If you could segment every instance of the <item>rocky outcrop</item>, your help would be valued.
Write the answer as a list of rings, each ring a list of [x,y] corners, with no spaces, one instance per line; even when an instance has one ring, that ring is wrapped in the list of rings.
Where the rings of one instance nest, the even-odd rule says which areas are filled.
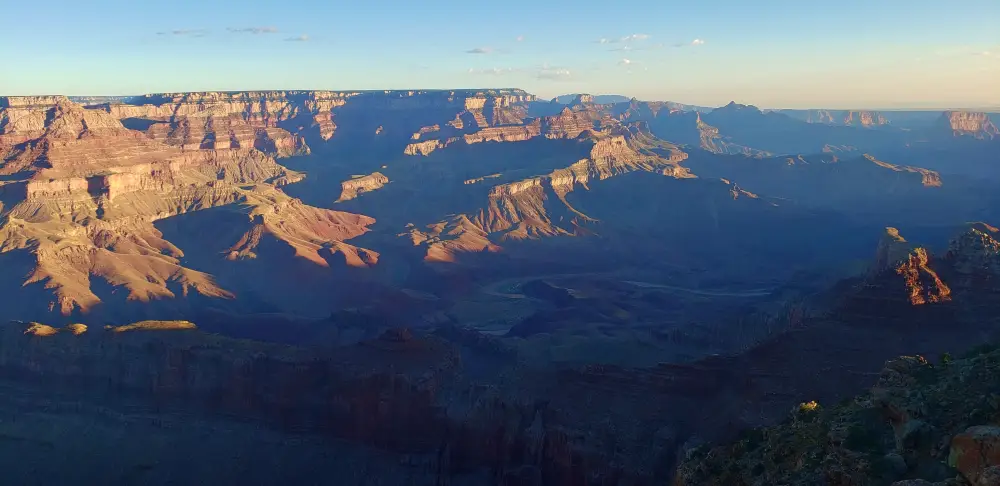
[[[342,182],[342,192],[337,202],[345,201],[354,199],[363,193],[373,191],[382,188],[384,185],[389,183],[389,179],[384,175],[378,172],[355,178]]]
[[[848,126],[875,127],[889,124],[888,120],[880,113],[868,111],[850,111],[843,117],[843,124]]]
[[[567,106],[557,115],[542,119],[542,130],[546,138],[553,139],[565,138],[569,139],[576,138],[585,132],[601,130],[610,118],[607,114],[577,106],[574,110]]]
[[[466,135],[463,137],[465,144],[472,144],[486,142],[509,142],[524,141],[541,135],[541,124],[539,120],[526,125],[510,125],[483,129],[471,134]]]
[[[404,155],[421,155],[425,156],[429,155],[436,150],[445,146],[446,144],[438,140],[427,140],[427,141],[408,144],[404,150]]]
[[[728,140],[720,134],[718,128],[712,126],[702,121],[700,114],[695,113],[695,125],[698,131],[700,142],[700,148],[710,152],[719,154],[740,155],[757,158],[767,157],[773,155],[765,151],[759,150],[733,143]]]
[[[875,259],[868,274],[875,276],[895,267],[900,262],[907,259],[914,246],[908,242],[900,233],[898,229],[893,227],[887,227],[885,232],[880,239],[877,247]]]
[[[782,424],[745,432],[737,442],[713,447],[703,446],[689,452],[680,464],[674,484],[678,486],[709,484],[790,485],[827,484],[875,484],[947,486],[965,484],[976,486],[995,483],[995,469],[1000,463],[1000,429],[975,422],[996,413],[988,392],[1000,381],[1000,370],[996,365],[999,354],[993,346],[964,358],[932,364],[921,357],[904,357],[888,361],[869,392],[837,405],[824,405],[813,402],[794,407]]]
[[[937,124],[943,129],[948,130],[954,137],[965,136],[978,139],[992,139],[1000,136],[1000,129],[997,128],[986,113],[978,112],[969,112],[949,111],[942,114]]]
[[[23,284],[41,289],[48,303],[36,302],[40,313],[45,308],[64,315],[89,311],[103,302],[94,290],[95,279],[124,290],[124,301],[148,302],[161,299],[175,299],[197,294],[214,299],[231,300],[235,294],[220,287],[211,275],[181,266],[182,251],[165,240],[152,223],[187,212],[239,203],[266,233],[290,245],[297,254],[321,266],[330,264],[320,253],[345,250],[356,256],[361,250],[341,242],[364,232],[371,218],[302,206],[275,188],[302,179],[301,175],[283,168],[259,148],[276,155],[298,151],[288,132],[275,128],[251,128],[240,116],[172,118],[178,129],[167,132],[162,143],[155,124],[148,135],[128,129],[106,109],[87,109],[63,99],[8,100],[0,144],[18,143],[3,146],[0,172],[8,176],[0,237],[0,252],[17,251],[32,255],[36,262]],[[205,110],[223,110],[218,98],[209,97],[198,102],[217,103]],[[229,138],[206,144],[204,138],[226,132]],[[190,142],[197,138],[203,141],[195,147]]]
[[[462,253],[502,250],[501,243],[505,241],[575,234],[580,223],[594,220],[571,206],[564,197],[579,187],[587,188],[591,183],[635,171],[645,171],[681,178],[691,177],[690,173],[678,165],[688,156],[676,146],[657,139],[649,134],[644,124],[637,123],[610,128],[605,132],[597,133],[587,130],[591,138],[580,143],[592,143],[588,157],[561,169],[554,170],[550,174],[497,185],[490,190],[486,206],[477,212],[458,215],[448,220],[429,225],[422,229],[414,228],[400,235],[409,239],[414,246],[426,246],[426,261],[453,261]],[[483,181],[479,179],[466,181],[467,184]],[[544,118],[540,126],[546,127]]]
[[[424,136],[430,133],[436,132],[440,130],[440,125],[434,125],[421,128],[410,137],[414,140],[420,140]]]
[[[141,118],[165,121],[180,118],[196,117],[201,118],[214,117],[225,118],[236,116],[250,123],[266,126],[275,126],[278,122],[290,119],[306,112],[314,113],[329,112],[334,108],[344,105],[348,99],[359,94],[354,92],[307,91],[268,91],[264,92],[210,92],[151,94],[131,100],[127,103],[110,103],[100,107],[118,119]]]
[[[170,145],[178,146],[183,150],[198,150],[202,149],[221,150],[244,148],[255,148],[263,152],[280,157],[308,154],[309,150],[302,138],[279,128],[271,127],[256,127],[240,117],[236,116],[217,117],[216,116],[175,118],[171,123],[154,124],[146,132],[152,138]],[[333,128],[328,126],[329,136],[332,136]],[[325,127],[321,127],[321,134]]]
[[[965,232],[951,242],[948,253],[948,258],[954,262],[955,267],[958,272],[965,275],[977,273],[982,273],[988,275],[1000,275],[1000,244],[997,240],[1000,235],[1000,230],[986,223],[976,223]]]
[[[888,272],[892,272],[901,277],[907,299],[912,306],[951,301],[952,290],[932,267],[932,258],[926,249],[907,242],[896,228],[889,227],[879,242],[875,260],[868,273],[868,278],[877,279]],[[951,259],[941,265],[953,265]]]
[[[909,300],[912,305],[920,305],[931,303],[945,302],[951,300],[951,289],[944,283],[936,272],[930,267],[928,253],[925,248],[915,248],[896,268],[896,273],[903,277],[906,286],[909,292]]]
[[[866,159],[879,166],[898,172],[908,172],[920,174],[923,186],[928,187],[939,187],[943,184],[938,172],[918,167],[904,166],[900,166],[881,161],[869,154],[863,154]]]
[[[951,440],[948,464],[959,471],[970,484],[978,486],[996,484],[997,473],[990,470],[1000,466],[1000,427],[996,426],[978,425],[969,428],[963,432],[956,435]]]
[[[792,116],[798,116],[808,123],[815,123],[831,125],[836,125],[853,126],[867,128],[879,127],[890,124],[888,120],[882,113],[875,111],[812,110],[807,110],[803,112],[797,112],[793,110],[788,110]]]

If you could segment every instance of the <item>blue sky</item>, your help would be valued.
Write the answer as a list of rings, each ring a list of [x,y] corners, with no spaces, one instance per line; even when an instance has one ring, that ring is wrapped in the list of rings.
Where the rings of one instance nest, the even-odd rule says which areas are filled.
[[[1000,106],[1000,0],[685,0],[635,0],[616,2],[585,0],[425,1],[247,0],[172,0],[168,2],[111,0],[51,0],[47,2],[4,2],[4,42],[0,44],[0,94],[133,94],[174,91],[274,89],[359,89],[519,87],[544,97],[573,92],[609,93],[714,106],[733,100],[765,107],[906,108]]]

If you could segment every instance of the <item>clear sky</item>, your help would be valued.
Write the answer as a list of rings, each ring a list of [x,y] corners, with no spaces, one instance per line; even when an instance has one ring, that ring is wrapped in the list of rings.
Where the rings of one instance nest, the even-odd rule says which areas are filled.
[[[3,0],[4,42],[0,43],[0,94],[134,94],[169,91],[280,89],[360,89],[520,87],[546,98],[572,92],[608,93],[713,106],[733,100],[765,107],[921,108],[1000,106],[1000,0],[630,0],[626,2],[587,0],[395,0],[171,0],[166,2],[129,0],[50,0],[46,2]]]

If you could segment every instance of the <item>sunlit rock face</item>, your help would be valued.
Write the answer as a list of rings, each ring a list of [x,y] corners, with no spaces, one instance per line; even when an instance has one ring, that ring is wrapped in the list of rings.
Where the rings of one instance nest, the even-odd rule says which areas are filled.
[[[170,111],[169,121],[151,126],[146,133],[125,128],[116,111],[142,110],[144,115],[155,115],[162,107],[109,105],[86,109],[61,97],[5,98],[0,113],[0,152],[3,156],[0,174],[5,174],[3,219],[0,223],[0,252],[27,252],[35,258],[34,268],[23,283],[46,289],[37,295],[37,307],[61,314],[87,313],[103,302],[94,290],[94,279],[126,290],[126,301],[141,302],[185,298],[196,294],[213,299],[231,300],[236,294],[219,286],[213,276],[182,266],[183,251],[164,239],[153,223],[179,214],[236,204],[246,208],[248,223],[255,221],[264,233],[287,242],[298,253],[324,266],[328,263],[316,252],[335,247],[352,254],[363,251],[341,242],[363,233],[372,219],[363,216],[305,207],[276,188],[302,179],[302,175],[281,166],[273,158],[307,150],[296,137],[278,127],[249,128],[251,122],[266,125],[296,110],[279,102],[283,98],[269,95],[258,112],[248,113],[250,103],[236,96],[184,95]],[[222,115],[179,117],[178,112],[199,114],[216,113]],[[204,139],[218,136],[223,138],[209,144]],[[163,137],[159,128],[173,126]]]
[[[986,113],[976,112],[949,111],[944,113],[937,123],[942,127],[951,131],[954,136],[966,136],[981,139],[992,139],[1000,136],[1000,129],[997,128]]]

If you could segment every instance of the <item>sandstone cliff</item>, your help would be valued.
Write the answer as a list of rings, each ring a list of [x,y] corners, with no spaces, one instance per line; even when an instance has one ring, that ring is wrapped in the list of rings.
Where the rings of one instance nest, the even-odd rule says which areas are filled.
[[[371,174],[354,178],[350,180],[342,182],[342,191],[338,201],[345,201],[353,199],[357,197],[362,193],[376,190],[382,188],[385,184],[389,183],[389,179],[378,171]]]
[[[937,124],[944,129],[949,130],[955,136],[966,136],[979,139],[992,139],[1000,136],[1000,129],[997,128],[986,113],[976,112],[962,112],[950,111],[942,114]]]
[[[887,168],[896,172],[908,172],[920,174],[922,183],[925,187],[940,187],[942,184],[940,174],[935,171],[918,167],[904,166],[900,166],[881,161],[869,154],[864,154],[865,158],[870,161],[881,167]]]
[[[800,114],[806,122],[834,125],[854,126],[868,128],[884,126],[890,123],[882,113],[874,111],[855,111],[833,110],[806,110],[804,113]]]
[[[426,259],[430,261],[453,261],[462,252],[499,251],[503,241],[576,234],[579,230],[578,225],[595,220],[573,208],[565,198],[567,194],[580,187],[587,189],[589,184],[618,175],[636,171],[647,171],[680,178],[691,177],[690,173],[679,165],[688,156],[675,146],[650,136],[643,124],[633,124],[609,129],[605,132],[589,132],[590,138],[581,139],[579,143],[592,143],[589,157],[546,175],[494,186],[490,191],[486,205],[477,212],[457,215],[448,220],[429,225],[422,229],[414,228],[399,236],[405,236],[416,246],[426,246]]]
[[[324,248],[341,248],[354,256],[360,251],[341,242],[364,232],[371,218],[302,206],[275,189],[303,177],[277,164],[271,156],[296,150],[279,129],[263,128],[251,130],[238,118],[196,117],[205,124],[191,124],[192,119],[171,117],[176,127],[209,127],[228,134],[229,139],[195,146],[188,143],[196,130],[167,132],[162,144],[155,124],[147,135],[126,128],[107,108],[85,109],[62,98],[8,98],[0,110],[0,153],[3,157],[0,173],[9,177],[2,189],[5,202],[0,237],[0,252],[29,252],[37,262],[24,283],[51,293],[48,309],[65,315],[88,311],[103,301],[94,291],[94,278],[125,290],[126,300],[144,302],[199,294],[208,298],[231,299],[235,294],[218,286],[212,276],[180,265],[184,252],[165,240],[152,223],[181,213],[240,203],[272,235],[291,246],[298,255],[324,266],[328,262],[316,252]],[[284,116],[284,108],[266,108],[267,116]],[[204,110],[236,110],[229,104],[217,104]],[[197,103],[219,102],[219,97],[198,97]]]

